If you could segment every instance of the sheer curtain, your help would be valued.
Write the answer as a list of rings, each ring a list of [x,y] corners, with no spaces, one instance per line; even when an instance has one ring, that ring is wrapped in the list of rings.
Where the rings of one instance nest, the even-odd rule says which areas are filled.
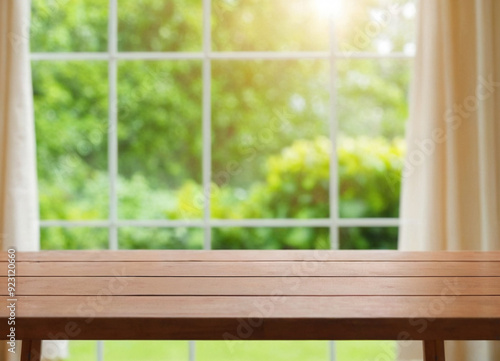
[[[0,5],[0,244],[3,250],[14,247],[18,250],[39,250],[38,208],[35,145],[31,77],[29,55],[29,23],[30,5],[29,1],[9,0],[1,0]],[[20,343],[18,343],[16,355],[7,352],[4,341],[0,343],[0,356],[6,360],[18,360],[20,352]]]
[[[0,245],[4,251],[14,246],[17,250],[38,250],[39,246],[38,202],[34,127],[31,76],[29,54],[29,29],[30,7],[29,1],[9,0],[1,0],[0,5]],[[0,346],[0,357],[5,360],[18,360],[20,353],[20,343],[18,343],[16,355],[9,353],[3,341]]]
[[[19,251],[39,251],[39,221],[34,124],[32,90],[29,48],[30,0],[0,0],[0,245],[3,251],[13,247]],[[20,343],[15,355],[7,351],[4,342],[0,342],[0,360],[18,360],[20,355]],[[46,349],[56,350],[50,356],[64,356],[66,349],[64,343],[44,343]]]
[[[410,118],[407,131],[407,152],[403,170],[403,181],[401,211],[401,224],[399,245],[401,250],[500,250],[500,15],[500,0],[419,0],[419,31],[411,98]],[[458,361],[500,360],[500,346],[493,342],[446,342],[447,358]],[[409,347],[400,347],[402,359],[413,359]]]

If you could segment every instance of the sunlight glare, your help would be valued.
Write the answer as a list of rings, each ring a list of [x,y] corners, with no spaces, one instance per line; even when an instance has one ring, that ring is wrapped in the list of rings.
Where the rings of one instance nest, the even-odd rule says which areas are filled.
[[[343,0],[312,0],[314,8],[318,15],[327,18],[338,18],[340,13],[342,12],[342,6]]]

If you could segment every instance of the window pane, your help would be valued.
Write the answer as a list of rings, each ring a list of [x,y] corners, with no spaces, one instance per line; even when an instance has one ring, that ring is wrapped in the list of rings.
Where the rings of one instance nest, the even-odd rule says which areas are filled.
[[[329,49],[329,41],[328,0],[241,0],[237,1],[231,0],[212,0],[212,19],[213,49],[219,51],[296,51],[303,50],[316,51]]]
[[[329,353],[328,341],[197,341],[197,361],[249,361],[262,360],[285,361],[298,361],[302,360],[315,361],[327,361]]]
[[[188,361],[188,341],[128,341],[104,341],[104,359],[107,361],[135,361],[139,360],[156,361],[174,360],[177,361]]]
[[[86,361],[95,360],[96,354],[97,345],[96,341],[69,341],[69,357],[65,361]]]
[[[201,50],[202,38],[202,0],[120,0],[118,6],[118,47],[120,51],[186,51]]]
[[[172,219],[201,218],[203,213],[203,193],[201,189],[201,150],[202,146],[201,125],[201,64],[197,61],[127,61],[120,63],[118,76],[119,116],[118,132],[119,144],[119,216],[124,219]]]
[[[100,0],[73,0],[69,1],[55,0],[31,0],[32,6],[30,32],[31,50],[35,52],[84,52],[107,51],[108,2]]]
[[[395,341],[335,341],[336,353],[336,361],[365,361],[369,360],[384,361],[396,361],[396,346],[397,346]]]
[[[33,62],[33,83],[37,145],[37,159],[39,186],[40,212],[42,219],[64,219],[73,220],[106,219],[108,212],[108,187],[107,154],[108,123],[107,108],[108,104],[107,93],[107,64],[103,62],[82,62],[78,61],[44,62]]]
[[[398,227],[355,227],[347,228],[341,227],[339,230],[339,249],[397,249],[398,237]]]
[[[119,249],[203,249],[203,230],[194,228],[147,228],[126,227],[118,229]]]
[[[254,227],[243,228],[236,227],[222,227],[213,229],[212,249],[217,249],[330,249],[329,234],[329,228],[324,228],[298,227],[294,228]]]
[[[61,250],[70,249],[74,250],[95,249],[108,249],[108,228],[76,227],[67,228],[59,227],[42,227],[40,233],[40,244],[42,250]]]
[[[337,111],[339,120],[340,133],[347,136],[356,136],[363,135],[371,137],[383,137],[387,139],[404,136],[405,125],[408,115],[408,97],[411,72],[411,59],[371,59],[367,60],[351,59],[342,59],[337,61],[338,83]]]
[[[399,211],[400,180],[404,147],[404,130],[408,112],[408,92],[410,73],[410,61],[406,60],[338,60],[338,86],[337,109],[339,124],[338,152],[340,191],[339,213],[341,217],[398,217]]]
[[[393,52],[403,52],[409,55],[413,55],[415,50],[415,19],[416,11],[415,0],[358,0],[354,1],[342,1],[342,16],[336,20],[337,40],[339,50],[349,53],[364,51],[385,54]]]
[[[310,61],[218,61],[213,63],[212,106],[213,111],[212,130],[212,180],[213,184],[211,209],[213,218],[323,218],[329,215],[328,199],[330,143],[328,139],[328,61]]]

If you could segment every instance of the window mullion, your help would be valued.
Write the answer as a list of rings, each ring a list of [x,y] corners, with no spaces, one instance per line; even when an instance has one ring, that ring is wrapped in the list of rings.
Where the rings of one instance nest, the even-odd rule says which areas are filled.
[[[118,169],[118,151],[117,128],[118,119],[117,118],[118,111],[117,82],[117,62],[116,58],[117,50],[117,0],[110,0],[109,5],[108,32],[108,83],[108,90],[109,94],[108,103],[108,153],[109,189],[109,214],[110,226],[109,249],[118,249],[117,229],[118,213],[117,185]]]
[[[117,25],[117,0],[109,0],[108,25],[108,133],[108,159],[109,193],[109,236],[108,245],[109,249],[118,249],[118,231],[117,227],[118,213],[117,186],[118,162],[117,125],[117,66],[116,62],[117,44],[117,34],[118,30]],[[97,341],[97,361],[104,361],[104,345],[103,341]]]
[[[336,64],[336,38],[334,17],[332,13],[330,20],[330,109],[329,127],[331,144],[329,178],[329,207],[331,224],[330,229],[330,249],[339,249],[339,236],[338,215],[339,201],[338,178],[337,143],[338,121],[337,119],[336,104],[337,91],[336,86],[337,75]],[[332,339],[329,343],[329,361],[336,361],[336,344]]]
[[[203,204],[204,210],[203,214],[204,226],[204,249],[211,249],[211,230],[210,219],[211,191],[210,187],[211,183],[211,104],[211,61],[210,57],[211,47],[211,0],[203,0],[203,64],[202,75],[203,79],[202,112],[202,135],[203,139],[202,164],[203,192]]]
[[[337,79],[336,68],[336,39],[334,18],[332,15],[330,23],[330,109],[329,130],[331,143],[330,162],[330,167],[329,174],[330,178],[329,185],[329,206],[331,224],[330,227],[330,249],[339,249],[338,230],[338,206],[339,202],[338,181],[337,141],[338,125],[336,106],[336,98],[337,94],[336,83]]]

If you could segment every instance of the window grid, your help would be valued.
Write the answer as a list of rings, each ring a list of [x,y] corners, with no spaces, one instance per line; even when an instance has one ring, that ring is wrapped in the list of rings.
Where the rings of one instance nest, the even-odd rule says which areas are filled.
[[[73,52],[55,53],[39,52],[31,54],[31,60],[99,60],[106,61],[112,58],[118,60],[202,60],[207,57],[211,60],[257,60],[288,59],[292,60],[299,59],[331,59],[333,55],[337,59],[411,59],[414,57],[405,53],[396,52],[381,55],[377,53],[351,53],[334,50],[330,52],[310,52],[306,51],[282,52],[263,52],[259,51],[251,52],[244,51],[224,52],[217,51],[197,52],[118,52],[112,55],[108,52]]]
[[[118,227],[117,229],[118,213],[117,179],[118,171],[118,143],[117,128],[118,122],[117,118],[118,112],[117,79],[117,58],[116,60],[118,37],[118,7],[117,0],[109,0],[108,27],[108,52],[109,56],[108,65],[108,98],[108,168],[110,184],[109,187],[109,245],[109,249],[114,250],[118,250]]]
[[[203,62],[202,75],[203,79],[202,102],[202,135],[203,139],[202,144],[202,182],[204,197],[203,209],[204,225],[204,249],[209,250],[212,248],[211,215],[210,209],[211,203],[210,191],[211,181],[211,164],[212,160],[211,147],[211,62],[210,54],[211,50],[211,0],[203,0],[203,40],[202,44],[203,50]],[[191,353],[190,352],[190,361],[195,361],[191,359]]]
[[[210,219],[207,226],[214,227],[319,227],[331,227],[333,221],[339,227],[395,227],[399,226],[399,218],[340,218],[336,219],[330,218],[322,218],[320,219]],[[95,227],[99,228],[124,227],[192,227],[201,228],[206,225],[205,220],[118,220],[114,222],[104,220],[88,221],[45,220],[40,222],[42,227]]]
[[[335,55],[336,45],[335,24],[331,16],[329,40],[330,48],[329,61],[330,59],[330,103],[329,126],[329,135],[331,147],[330,153],[329,182],[329,214],[331,222],[329,233],[330,249],[339,249],[338,201],[338,178],[337,155],[337,137],[338,125],[336,109],[336,98],[337,94],[336,89],[336,53]],[[336,361],[336,356],[335,341],[332,340],[328,342],[329,348],[329,361]]]
[[[336,111],[336,59],[413,59],[412,55],[401,53],[378,54],[365,52],[349,53],[336,50],[336,35],[334,19],[330,20],[330,51],[260,51],[214,52],[211,48],[211,0],[203,0],[203,39],[201,52],[118,52],[118,5],[117,0],[109,0],[108,27],[108,52],[39,52],[31,54],[31,61],[99,60],[108,62],[108,160],[109,182],[109,220],[90,221],[41,220],[40,227],[80,227],[109,228],[108,249],[115,250],[119,248],[118,227],[191,227],[204,228],[204,249],[211,250],[211,232],[213,227],[326,227],[330,229],[330,249],[339,249],[338,233],[340,227],[399,227],[399,218],[338,218],[338,175],[336,142],[338,130]],[[329,218],[313,219],[212,219],[210,213],[211,153],[211,60],[230,60],[293,59],[324,59],[330,62],[330,99],[329,132],[331,144],[329,196],[330,208]],[[205,200],[202,220],[122,220],[118,218],[118,201],[117,190],[118,168],[118,136],[116,131],[118,122],[117,68],[119,60],[193,60],[202,60],[202,78],[203,82],[202,99],[202,135],[203,139],[202,170],[203,187]],[[104,341],[97,341],[96,360],[104,361]],[[189,361],[196,361],[196,345],[194,341],[189,341]],[[329,341],[329,360],[335,361],[335,342]]]
[[[330,32],[329,36],[330,52],[329,56],[330,64],[330,103],[329,126],[329,133],[331,148],[330,154],[329,181],[329,197],[330,235],[330,249],[339,249],[338,229],[339,231],[338,218],[338,178],[337,155],[337,138],[338,124],[336,110],[336,56],[335,52],[336,48],[335,38],[336,40],[335,28],[335,24],[331,16],[330,27]],[[334,361],[335,357],[334,352],[331,352],[331,360]],[[334,344],[332,340],[331,344],[331,348],[334,349]]]

